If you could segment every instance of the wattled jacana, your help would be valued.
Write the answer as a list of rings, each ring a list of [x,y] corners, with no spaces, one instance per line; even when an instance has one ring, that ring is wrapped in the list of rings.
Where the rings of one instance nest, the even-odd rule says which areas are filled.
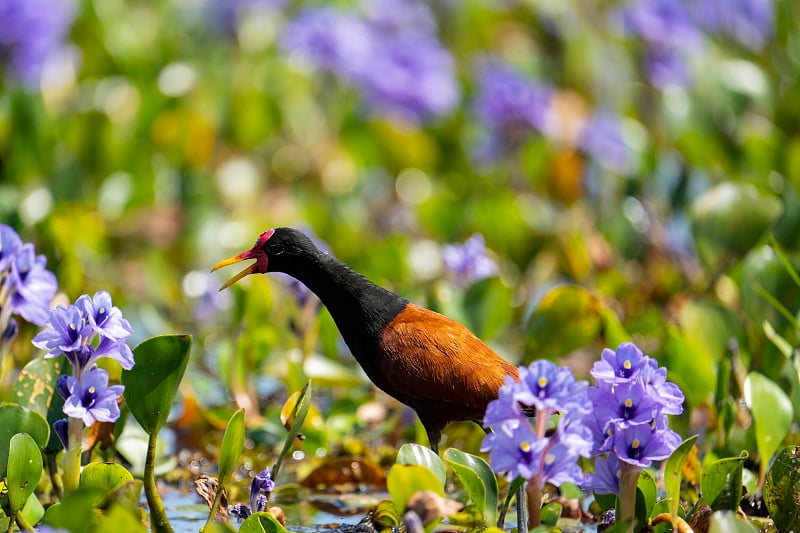
[[[495,399],[506,375],[518,379],[517,368],[500,357],[466,328],[452,319],[417,305],[373,283],[332,256],[319,250],[306,235],[293,228],[275,228],[261,234],[251,249],[218,263],[211,271],[237,262],[254,259],[254,263],[225,283],[220,291],[249,274],[273,272],[283,272],[299,280],[318,296],[329,311],[349,349],[373,383],[387,393],[415,410],[425,428],[431,448],[437,452],[442,430],[450,421],[471,420],[480,424],[488,403]]]

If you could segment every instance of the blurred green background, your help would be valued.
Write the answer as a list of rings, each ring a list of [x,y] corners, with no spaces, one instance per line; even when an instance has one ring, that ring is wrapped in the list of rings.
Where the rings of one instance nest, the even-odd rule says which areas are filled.
[[[505,357],[518,364],[544,357],[569,364],[582,379],[603,348],[631,338],[663,364],[686,393],[690,408],[679,423],[683,431],[716,433],[720,445],[734,429],[744,375],[754,369],[777,381],[799,405],[795,352],[800,291],[778,253],[800,265],[800,127],[800,5],[793,0],[523,1],[462,0],[329,2],[172,0],[154,2],[38,0],[30,13],[15,0],[0,10],[0,84],[0,219],[36,245],[58,278],[62,304],[106,288],[136,329],[133,344],[151,335],[184,331],[195,336],[192,366],[181,393],[201,405],[200,415],[218,426],[235,405],[246,407],[251,430],[263,426],[265,442],[278,442],[276,409],[311,376],[317,381],[316,441],[321,449],[372,425],[370,414],[355,409],[373,397],[392,406],[391,428],[413,428],[413,417],[373,390],[343,345],[324,309],[295,298],[294,288],[279,277],[252,277],[222,294],[215,291],[227,277],[207,273],[217,261],[250,247],[261,230],[284,225],[305,227],[341,259],[380,285],[464,322]],[[443,244],[461,244],[478,232],[498,273],[482,279],[460,279],[444,261]],[[12,354],[17,368],[36,355],[28,342],[16,342]],[[753,447],[743,429],[738,445]],[[392,435],[383,421],[378,436]]]

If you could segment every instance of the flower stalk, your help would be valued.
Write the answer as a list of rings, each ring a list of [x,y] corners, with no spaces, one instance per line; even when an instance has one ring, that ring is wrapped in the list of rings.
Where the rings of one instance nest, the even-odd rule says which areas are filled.
[[[620,462],[620,484],[618,496],[619,498],[619,513],[617,520],[623,522],[628,521],[627,533],[633,533],[635,522],[635,508],[637,484],[641,470],[641,467],[624,462]]]

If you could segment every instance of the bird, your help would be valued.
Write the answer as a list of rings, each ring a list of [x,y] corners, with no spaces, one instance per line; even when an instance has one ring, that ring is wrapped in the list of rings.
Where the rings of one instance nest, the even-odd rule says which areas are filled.
[[[305,284],[327,308],[351,353],[373,383],[379,388],[415,411],[426,432],[430,447],[437,455],[443,429],[449,422],[467,420],[481,424],[488,403],[496,398],[507,376],[519,381],[518,368],[497,354],[467,328],[453,319],[418,305],[372,282],[329,253],[323,252],[300,230],[279,226],[261,233],[252,248],[217,263],[212,271],[247,260],[256,261],[223,284],[221,291],[249,274],[282,272]]]

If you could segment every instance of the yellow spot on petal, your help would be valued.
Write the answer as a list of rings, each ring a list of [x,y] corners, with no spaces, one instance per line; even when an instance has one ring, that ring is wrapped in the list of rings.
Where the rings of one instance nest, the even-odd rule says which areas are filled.
[[[538,383],[539,387],[543,388],[547,386],[548,382],[547,378],[544,376],[543,376],[539,378]]]
[[[623,364],[624,368],[626,369],[630,369],[632,365],[630,360],[625,360]]]
[[[74,331],[75,329],[76,331],[76,325],[74,323],[70,323],[69,328],[70,326],[70,329]]]
[[[531,450],[531,446],[530,445],[527,441],[523,441],[520,445],[520,450],[526,453],[530,451]]]
[[[626,399],[624,403],[625,407],[629,408],[632,407],[632,403],[633,403],[631,399],[629,398],[627,399]]]
[[[90,394],[94,394],[96,390],[93,386],[89,388],[88,391]]]
[[[545,456],[544,461],[546,465],[548,465],[552,464],[555,460],[555,458],[554,454],[550,453],[549,453]]]
[[[99,309],[99,313],[101,314],[105,314],[106,311],[104,307],[102,307]]]
[[[631,445],[633,449],[637,449],[639,447],[640,443],[638,439],[634,439]]]

